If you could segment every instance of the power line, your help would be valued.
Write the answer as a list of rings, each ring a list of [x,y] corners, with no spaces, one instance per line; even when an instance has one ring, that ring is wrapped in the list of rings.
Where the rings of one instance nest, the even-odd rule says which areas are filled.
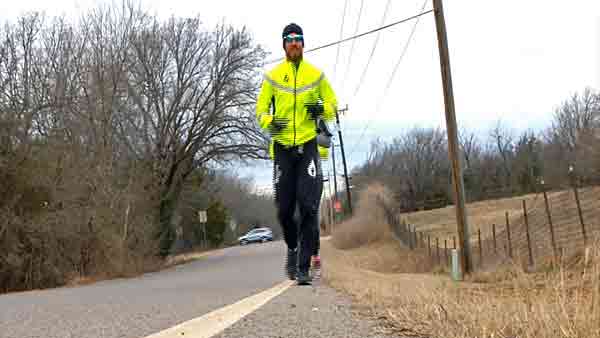
[[[318,50],[335,45],[349,41],[366,35],[371,34],[390,27],[412,20],[429,13],[433,12],[433,10],[429,10],[410,17],[381,27],[350,37],[318,47],[305,51],[304,53],[312,52]]]
[[[345,0],[344,4],[344,8],[343,10],[341,23],[340,30],[340,39],[342,38],[344,25],[346,13],[348,2],[348,0]],[[338,44],[338,46],[336,54],[336,60],[334,64],[333,79],[335,79],[336,78],[337,64],[339,60],[339,56],[341,44]]]
[[[370,53],[369,57],[361,75],[352,97],[356,97],[360,87],[363,82],[369,67],[380,38],[381,31],[378,31]],[[388,0],[386,3],[383,14],[381,20],[380,25],[384,24],[386,19],[389,12],[389,8],[392,0]],[[353,44],[354,42],[356,40],[353,40]]]
[[[387,81],[383,96],[379,101],[374,114],[370,115],[371,118],[368,120],[360,135],[358,140],[355,144],[351,151],[349,157],[353,154],[364,135],[366,131],[369,127],[374,117],[379,111],[381,109],[382,103],[387,95],[399,66],[405,55],[407,51],[409,45],[413,38],[416,31],[416,28],[419,22],[418,18],[413,26],[411,32],[405,45],[404,44],[403,50],[398,59],[391,74]],[[429,0],[425,0],[421,10],[423,10]],[[427,11],[431,12],[432,10]]]
[[[349,55],[348,60],[344,74],[344,77],[342,83],[342,93],[345,86],[345,85],[348,73],[351,63],[354,49],[356,40],[352,40],[352,42]],[[355,36],[358,32],[360,25],[361,18],[364,2],[364,0],[361,0],[358,16],[356,26],[354,33]]]
[[[345,94],[346,82],[352,60],[356,39],[355,38],[352,42],[349,55],[348,60],[341,85],[340,95],[344,95]],[[355,29],[353,35],[357,35],[360,25],[363,10],[364,6],[364,0],[361,0],[357,19]]]
[[[353,97],[355,97],[359,90],[363,82],[369,67],[380,38],[380,32],[378,32],[369,56],[368,60],[362,73],[356,88],[353,94]],[[391,4],[391,0],[388,0],[382,17],[381,24],[383,24],[384,23],[388,13],[390,4]]]
[[[361,133],[358,140],[355,144],[350,153],[351,156],[356,149],[358,145],[362,139],[366,131],[369,127],[373,119],[373,116],[377,114],[381,107],[382,103],[387,95],[399,66],[405,55],[409,45],[416,31],[419,20],[417,20],[414,24],[408,39],[405,45],[404,44],[403,50],[399,57],[389,78],[386,84],[382,98],[379,102],[374,114],[370,115],[371,117],[367,122]],[[429,0],[425,0],[422,9],[423,10]]]
[[[386,29],[396,25],[410,21],[418,18],[429,13],[433,12],[433,10],[429,10],[418,14],[392,23],[363,33],[340,40],[326,44],[321,46],[304,51],[304,54],[316,51],[325,48],[340,44],[355,39],[362,37],[366,35],[374,33],[384,29]],[[265,65],[275,63],[284,60],[284,56],[280,58],[265,62]]]

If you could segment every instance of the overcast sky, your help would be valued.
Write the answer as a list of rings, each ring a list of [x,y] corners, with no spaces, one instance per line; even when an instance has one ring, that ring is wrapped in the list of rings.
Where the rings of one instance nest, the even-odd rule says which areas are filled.
[[[575,91],[581,91],[587,86],[600,89],[600,0],[536,0],[468,1],[444,0],[458,125],[485,131],[499,118],[519,131],[528,128],[539,129],[547,125],[554,108]],[[342,106],[348,105],[349,110],[342,123],[350,166],[363,162],[371,138],[378,136],[389,140],[402,129],[416,126],[444,126],[443,101],[433,14],[421,16],[413,37],[387,91],[386,87],[415,23],[411,21],[382,31],[370,65],[362,82],[361,78],[377,37],[377,33],[341,45],[306,54],[305,58],[322,69],[331,81]],[[306,49],[313,48],[339,39],[345,0],[265,1],[220,0],[170,1],[144,0],[142,6],[162,17],[199,15],[209,27],[222,20],[236,26],[246,25],[256,41],[272,53],[270,59],[283,56],[280,36],[284,26],[292,21],[298,23],[304,30]],[[1,1],[0,20],[13,19],[24,10],[44,10],[49,15],[74,15],[103,1],[73,0],[22,0],[18,1]],[[380,27],[387,0],[365,0],[358,29],[357,22],[361,0],[349,0],[342,33],[343,37]],[[390,2],[385,20],[386,24],[411,16],[421,11],[423,0],[396,0]],[[271,171],[267,165],[249,171],[256,176],[257,186],[269,186]],[[424,8],[432,8],[429,0]]]

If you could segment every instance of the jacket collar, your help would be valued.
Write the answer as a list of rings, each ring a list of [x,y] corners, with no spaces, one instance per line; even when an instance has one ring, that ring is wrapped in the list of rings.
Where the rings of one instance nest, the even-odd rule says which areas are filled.
[[[297,64],[296,64],[288,59],[286,57],[286,59],[285,63],[290,67],[298,69],[300,65],[300,64],[304,63],[303,57]]]

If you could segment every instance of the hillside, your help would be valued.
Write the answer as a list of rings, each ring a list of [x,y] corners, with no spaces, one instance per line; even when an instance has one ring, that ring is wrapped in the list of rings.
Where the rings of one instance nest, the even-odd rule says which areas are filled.
[[[509,264],[476,272],[461,282],[452,282],[428,255],[426,249],[411,250],[393,237],[389,229],[381,225],[386,214],[382,201],[391,201],[384,188],[370,188],[364,192],[353,218],[338,225],[330,240],[322,242],[322,253],[325,264],[323,276],[328,284],[352,296],[357,304],[356,309],[377,319],[383,332],[402,337],[538,337],[542,338],[569,337],[598,337],[599,328],[600,290],[596,287],[600,272],[600,245],[591,246],[584,260],[577,256],[563,260],[558,268],[533,270],[523,269],[519,264]],[[495,220],[490,215],[503,215],[495,209],[510,209],[515,215],[509,219],[514,225],[515,243],[522,243],[519,214],[520,198],[513,198],[469,205],[472,215],[482,220]],[[557,226],[566,231],[576,231],[578,223],[577,209],[572,207],[572,191],[550,193],[550,203],[556,216]],[[451,207],[433,211],[403,215],[422,221],[417,230],[423,230],[431,221],[430,234],[451,234],[439,224],[451,225],[454,214]],[[539,217],[545,212],[543,195],[525,197],[531,207],[532,225],[532,237],[543,243],[543,226],[537,225]],[[600,188],[580,190],[585,219],[599,219],[592,208]],[[373,194],[380,194],[381,199],[374,198]],[[569,243],[577,243],[570,238]]]
[[[478,230],[481,231],[484,255],[492,252],[494,247],[492,225],[496,225],[496,245],[498,254],[507,254],[508,235],[506,229],[506,212],[510,224],[511,242],[514,255],[524,257],[528,254],[525,221],[523,214],[523,200],[526,200],[530,239],[532,246],[532,253],[534,257],[544,257],[552,254],[552,243],[548,215],[546,211],[543,194],[539,193],[517,197],[483,201],[467,204],[468,221],[470,229],[470,239],[474,249],[478,253]],[[549,210],[554,228],[556,248],[570,249],[580,247],[583,243],[582,228],[573,189],[549,192],[548,197]],[[455,210],[453,206],[443,208],[402,214],[399,217],[407,223],[415,226],[417,232],[422,232],[425,236],[429,235],[433,238],[438,237],[442,244],[446,238],[450,248],[456,233],[456,227]],[[597,238],[600,231],[600,187],[587,187],[578,189],[583,221],[589,241]]]

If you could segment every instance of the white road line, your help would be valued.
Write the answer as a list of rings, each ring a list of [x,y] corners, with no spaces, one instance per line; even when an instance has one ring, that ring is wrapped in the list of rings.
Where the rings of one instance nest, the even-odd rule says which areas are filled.
[[[239,301],[235,303],[209,313],[202,316],[182,323],[170,328],[148,336],[145,338],[171,338],[178,337],[209,338],[220,333],[247,315],[255,311],[280,294],[293,285],[293,281],[287,280],[267,290]]]

